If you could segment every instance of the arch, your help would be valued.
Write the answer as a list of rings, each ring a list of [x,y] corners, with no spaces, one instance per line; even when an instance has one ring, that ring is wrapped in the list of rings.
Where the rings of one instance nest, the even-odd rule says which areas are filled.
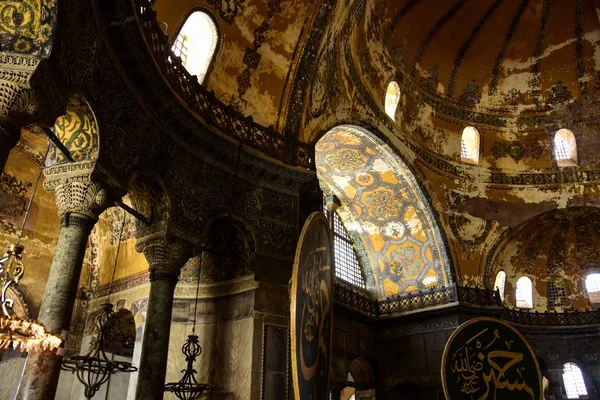
[[[365,282],[361,266],[352,242],[349,236],[346,229],[337,212],[333,212],[333,227],[334,251],[335,273],[336,277],[361,288],[365,288]]]
[[[504,294],[506,282],[506,275],[505,271],[502,270],[497,273],[494,284],[494,291],[498,290],[501,299],[504,300]]]
[[[560,167],[576,166],[578,163],[576,139],[572,131],[565,129],[560,129],[555,133],[554,140],[554,147],[557,164]]]
[[[392,149],[370,132],[355,125],[339,125],[328,131],[315,146],[317,174],[324,192],[336,195],[340,200],[342,205],[339,209],[350,215],[350,219],[345,218],[344,213],[338,213],[350,237],[354,238],[359,252],[367,288],[379,299],[407,295],[422,290],[437,290],[452,284],[453,279],[444,241],[427,198],[411,170]]]
[[[112,354],[124,357],[132,357],[133,353],[136,336],[136,326],[134,318],[131,312],[125,309],[120,309],[112,315],[112,322],[109,327],[104,338],[105,351]]]
[[[376,384],[375,383],[374,375],[371,367],[368,361],[362,357],[358,357],[351,362],[349,366],[348,372],[352,377],[357,387],[361,387],[368,386]]]
[[[468,126],[463,129],[461,137],[461,161],[467,163],[477,165],[479,164],[480,146],[480,133],[474,126]]]
[[[385,101],[385,112],[391,119],[395,121],[395,116],[398,104],[399,104],[401,95],[400,88],[397,82],[391,81],[388,85],[386,90]]]
[[[199,83],[203,83],[212,68],[214,58],[218,51],[221,41],[221,37],[216,20],[208,11],[201,7],[194,7],[187,12],[175,35],[171,47],[173,54],[181,59],[183,65],[190,74],[196,76]]]
[[[68,150],[75,161],[88,161],[97,159],[99,152],[99,131],[96,118],[89,104],[85,98],[79,94],[74,94],[69,99],[67,105],[65,114],[57,118],[53,128],[55,134]],[[69,162],[61,152],[53,145],[46,161],[46,166],[51,166],[64,163]]]
[[[595,272],[588,274],[585,278],[585,287],[588,297],[590,303],[595,304],[600,303],[600,272]]]
[[[523,276],[517,280],[515,297],[516,299],[516,307],[523,308],[533,308],[533,286],[532,281],[529,277]]]
[[[253,236],[242,222],[226,217],[219,217],[210,222],[207,229],[200,273],[200,282],[207,284],[229,281],[249,276],[254,274],[256,248]],[[195,272],[194,280],[196,280],[197,272]]]
[[[568,399],[577,399],[581,396],[587,396],[588,392],[586,387],[585,382],[581,368],[575,363],[571,362],[568,362],[563,365],[563,372],[562,376],[563,382]]]
[[[132,208],[146,217],[151,224],[161,222],[166,223],[170,215],[171,205],[168,197],[163,185],[154,176],[143,173],[135,173],[128,186],[128,196],[125,197],[125,202],[129,201]],[[138,219],[135,219],[135,224],[137,231],[146,227],[145,223]]]

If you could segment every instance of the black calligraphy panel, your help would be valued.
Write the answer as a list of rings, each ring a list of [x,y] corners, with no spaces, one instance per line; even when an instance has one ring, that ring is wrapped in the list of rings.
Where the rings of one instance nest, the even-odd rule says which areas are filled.
[[[542,400],[542,379],[536,358],[525,338],[512,326],[498,319],[482,317],[470,320],[460,326],[448,340],[443,354],[441,373],[445,396],[449,400]]]
[[[309,216],[302,230],[296,253],[292,278],[291,297],[291,323],[292,371],[295,396],[295,400],[326,400],[328,396],[328,386],[331,346],[333,306],[332,289],[332,262],[330,233],[327,220],[322,213],[315,212]]]

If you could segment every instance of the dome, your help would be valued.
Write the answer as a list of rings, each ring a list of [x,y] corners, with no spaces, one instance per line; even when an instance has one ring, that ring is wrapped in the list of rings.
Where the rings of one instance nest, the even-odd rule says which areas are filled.
[[[526,222],[518,227],[502,241],[497,250],[487,277],[488,283],[491,287],[498,272],[502,271],[506,273],[506,301],[508,305],[514,305],[514,288],[518,279],[524,276],[529,277],[533,282],[534,308],[548,308],[548,290],[557,285],[564,288],[564,295],[570,298],[569,303],[561,308],[586,309],[587,299],[583,289],[586,275],[597,270],[600,266],[600,208],[578,207],[545,213]]]
[[[598,65],[597,46],[600,36],[600,24],[593,0],[571,1],[513,1],[491,0],[472,2],[428,1],[388,2],[382,31],[384,44],[394,64],[410,77],[423,89],[468,107],[483,107],[489,109],[500,109],[519,104],[533,109],[566,102],[580,97],[597,84]]]

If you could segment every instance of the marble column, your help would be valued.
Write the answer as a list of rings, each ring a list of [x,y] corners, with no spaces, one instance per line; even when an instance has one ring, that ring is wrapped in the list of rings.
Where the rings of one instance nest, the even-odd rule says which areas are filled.
[[[151,284],[144,330],[136,391],[136,400],[156,400],[163,399],[168,356],[173,301],[174,293],[180,270],[192,255],[192,247],[181,239],[167,240],[165,232],[161,232],[137,239],[136,250],[143,252],[149,263]]]
[[[49,332],[62,335],[64,341],[66,341],[88,238],[89,234],[99,215],[107,207],[107,191],[98,183],[90,179],[94,164],[93,162],[81,162],[52,167],[45,170],[46,179],[44,183],[45,188],[55,192],[61,223],[61,228],[44,293],[38,319]],[[48,400],[54,398],[59,378],[62,353],[58,351],[29,352],[25,368],[16,398],[20,400]]]

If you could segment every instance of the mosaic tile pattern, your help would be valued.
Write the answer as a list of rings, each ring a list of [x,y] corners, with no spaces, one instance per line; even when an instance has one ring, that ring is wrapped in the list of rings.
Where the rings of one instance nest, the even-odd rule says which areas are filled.
[[[345,125],[334,128],[318,142],[316,154],[317,172],[322,186],[340,198],[342,204],[340,216],[351,215],[343,221],[352,238],[358,238],[364,247],[361,251],[368,261],[368,267],[363,263],[367,288],[376,294],[379,299],[400,295],[407,295],[414,291],[440,288],[451,283],[450,266],[442,238],[427,200],[409,169],[394,154],[390,149],[369,133],[357,127]]]

